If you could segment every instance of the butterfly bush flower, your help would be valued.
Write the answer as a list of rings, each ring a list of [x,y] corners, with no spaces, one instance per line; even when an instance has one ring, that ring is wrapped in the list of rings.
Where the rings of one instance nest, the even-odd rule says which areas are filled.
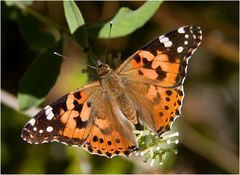
[[[173,147],[180,142],[178,140],[179,133],[178,132],[174,132],[168,131],[170,132],[166,132],[160,137],[158,136],[154,133],[146,129],[141,131],[137,130],[136,129],[135,133],[137,136],[137,140],[139,144],[139,150],[135,152],[135,155],[144,157],[144,161],[146,162],[150,162],[150,166],[153,166],[154,163],[157,162],[161,165],[163,164],[163,160],[166,159],[166,154],[168,153],[172,153],[177,154],[177,150]]]

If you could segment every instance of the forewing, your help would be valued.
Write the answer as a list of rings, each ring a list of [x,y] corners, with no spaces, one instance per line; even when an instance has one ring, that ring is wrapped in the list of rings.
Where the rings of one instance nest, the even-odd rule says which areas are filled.
[[[51,142],[55,141],[60,142],[64,144],[71,145],[75,145],[79,146],[83,144],[89,135],[90,130],[92,123],[92,119],[90,116],[92,108],[91,103],[92,97],[97,91],[99,87],[99,82],[95,82],[84,87],[80,89],[70,93],[66,95],[47,106],[31,119],[24,127],[22,131],[21,137],[26,141],[32,144],[38,144]]]
[[[188,61],[191,56],[199,45],[202,39],[202,33],[200,27],[194,26],[185,26],[157,38],[141,49],[128,58],[120,67],[116,69],[116,72],[129,78],[135,80],[133,81],[138,81],[156,85],[163,87],[176,87],[182,84],[185,78],[187,69]]]

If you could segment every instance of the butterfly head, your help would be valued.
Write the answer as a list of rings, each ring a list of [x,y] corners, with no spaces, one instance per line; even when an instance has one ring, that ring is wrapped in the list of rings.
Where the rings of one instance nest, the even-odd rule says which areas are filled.
[[[99,59],[97,62],[98,66],[97,72],[99,76],[102,76],[110,72],[111,70],[110,66],[107,64],[102,63]]]

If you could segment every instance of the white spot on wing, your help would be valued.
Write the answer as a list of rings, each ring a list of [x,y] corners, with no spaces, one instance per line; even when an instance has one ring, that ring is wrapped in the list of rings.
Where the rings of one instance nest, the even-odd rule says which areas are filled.
[[[172,42],[170,41],[168,37],[161,37],[163,36],[159,37],[159,41],[164,44],[165,47],[171,47],[172,46]]]
[[[33,143],[29,140],[25,140],[29,143],[31,144]]]
[[[182,27],[178,29],[178,33],[185,33],[185,31],[183,27]]]
[[[51,142],[58,142],[60,141],[56,139],[52,139],[54,140],[51,140]]]
[[[54,116],[53,112],[51,111],[47,116],[46,118],[49,120],[53,120],[52,119]]]
[[[188,41],[184,41],[184,44],[187,45],[188,43]]]
[[[53,108],[49,106],[47,107],[49,108],[45,109],[45,114],[47,115],[51,112]]]
[[[159,40],[160,40],[165,37],[165,35],[161,35],[159,38]]]
[[[31,119],[28,123],[32,126],[34,126],[36,120],[35,119]]]
[[[172,42],[170,41],[163,43],[165,47],[171,47],[172,46]]]
[[[189,35],[187,34],[185,34],[185,38],[189,38]]]
[[[49,108],[51,108],[51,106],[47,105],[44,109],[45,111]]]
[[[165,37],[159,40],[161,41],[159,42],[163,43],[169,41],[169,38],[167,37]]]
[[[49,126],[48,126],[46,130],[48,131],[46,132],[52,132],[53,131],[53,127]]]
[[[65,142],[61,142],[62,144],[67,145],[69,145]]]
[[[184,48],[181,46],[177,48],[177,52],[180,53],[182,52]]]
[[[24,141],[27,141],[26,138],[22,137]]]
[[[43,133],[43,130],[39,130],[39,133]]]
[[[72,145],[72,147],[79,147],[79,145]]]
[[[38,129],[35,127],[32,129],[35,131]]]
[[[55,116],[54,115],[52,111],[53,108],[51,106],[47,105],[44,109],[45,109],[45,115],[48,117],[45,117],[49,120],[53,120],[51,119]]]

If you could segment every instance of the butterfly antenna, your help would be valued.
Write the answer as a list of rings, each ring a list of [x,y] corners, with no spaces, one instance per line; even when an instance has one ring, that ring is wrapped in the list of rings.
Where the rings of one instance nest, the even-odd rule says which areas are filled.
[[[109,29],[109,33],[107,41],[106,46],[104,57],[104,64],[107,56],[107,55],[109,47],[110,42],[110,38],[111,34],[112,24],[113,23],[111,20],[110,24],[109,28],[110,27]]]
[[[54,52],[54,54],[65,59],[70,60],[68,61],[78,62],[79,64],[86,65],[73,59],[63,55],[57,52]],[[88,67],[93,69],[97,70],[97,68],[93,66],[89,65],[87,65]]]

